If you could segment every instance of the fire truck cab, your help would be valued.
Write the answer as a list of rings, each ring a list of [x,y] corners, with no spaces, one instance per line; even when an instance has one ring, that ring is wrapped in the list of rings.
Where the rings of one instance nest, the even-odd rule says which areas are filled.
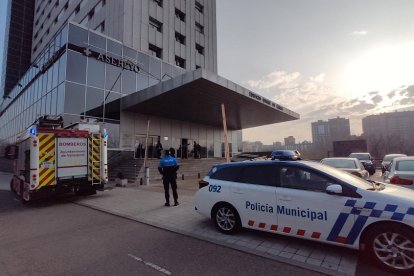
[[[18,140],[15,146],[9,148],[10,155],[14,161],[14,174],[10,185],[12,191],[19,195],[22,201],[26,203],[35,199],[47,197],[52,194],[70,192],[82,195],[96,194],[96,190],[103,189],[108,180],[107,155],[107,132],[99,124],[89,123],[77,123],[68,129],[63,127],[63,118],[59,116],[41,116]]]

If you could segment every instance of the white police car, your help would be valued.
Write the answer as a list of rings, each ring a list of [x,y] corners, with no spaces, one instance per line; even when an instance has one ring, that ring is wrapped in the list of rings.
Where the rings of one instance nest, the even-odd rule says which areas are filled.
[[[377,263],[395,272],[405,272],[412,273],[414,269],[414,191],[396,186],[370,182],[334,168],[316,162],[302,161],[266,161],[224,163],[213,166],[209,173],[200,183],[200,187],[195,196],[196,211],[212,219],[219,231],[228,234],[232,234],[242,227],[265,231],[333,244],[356,249],[366,249]]]

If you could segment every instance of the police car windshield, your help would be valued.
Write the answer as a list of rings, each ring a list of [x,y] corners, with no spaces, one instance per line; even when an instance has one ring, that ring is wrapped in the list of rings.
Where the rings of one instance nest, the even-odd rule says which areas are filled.
[[[372,189],[373,187],[372,183],[368,182],[361,178],[340,170],[324,164],[313,162],[308,162],[307,165],[321,171],[326,173],[347,183],[361,189]]]

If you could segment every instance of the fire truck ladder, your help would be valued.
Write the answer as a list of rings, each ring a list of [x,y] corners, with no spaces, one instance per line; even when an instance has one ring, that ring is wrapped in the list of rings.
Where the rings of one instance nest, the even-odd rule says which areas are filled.
[[[100,136],[99,134],[92,134],[89,138],[89,180],[92,181],[92,184],[99,184],[101,183],[100,174],[100,146],[101,141]]]

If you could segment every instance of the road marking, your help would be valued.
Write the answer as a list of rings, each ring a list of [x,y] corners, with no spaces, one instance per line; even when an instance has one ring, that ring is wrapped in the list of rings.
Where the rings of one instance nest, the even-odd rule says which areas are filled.
[[[150,262],[146,261],[139,257],[135,256],[131,254],[128,254],[128,256],[135,260],[139,262],[141,262],[150,267],[158,271],[167,275],[171,275],[173,274],[169,271],[157,265]]]

